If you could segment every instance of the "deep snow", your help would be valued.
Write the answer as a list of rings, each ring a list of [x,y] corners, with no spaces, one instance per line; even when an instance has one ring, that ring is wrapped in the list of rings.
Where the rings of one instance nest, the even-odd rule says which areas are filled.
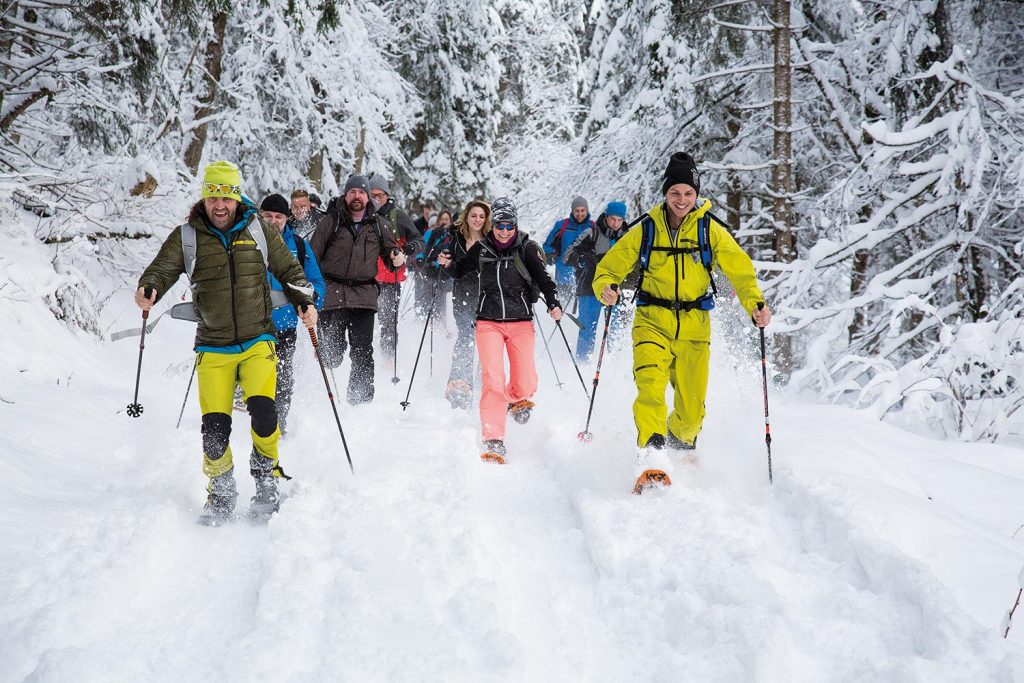
[[[401,410],[421,325],[409,312],[402,321],[400,385],[390,384],[391,368],[378,361],[377,399],[370,406],[340,408],[356,471],[350,475],[311,348],[302,344],[291,434],[282,443],[282,465],[294,478],[281,512],[265,527],[200,528],[194,522],[205,498],[195,386],[180,430],[174,428],[191,368],[190,325],[165,318],[147,339],[140,398],[146,413],[136,421],[123,414],[133,390],[139,339],[100,343],[53,320],[45,308],[28,296],[0,301],[8,351],[0,361],[5,481],[0,523],[0,681],[364,680],[809,681],[1024,681],[1024,623],[1004,641],[998,626],[1017,591],[1024,550],[1021,498],[1024,462],[1015,448],[936,441],[904,432],[847,409],[814,405],[772,390],[774,487],[767,483],[758,359],[732,357],[723,326],[717,324],[708,412],[698,467],[677,463],[674,485],[663,494],[630,496],[633,438],[629,349],[607,357],[588,446],[575,440],[587,416],[585,398],[558,337],[551,343],[564,386],[557,390],[538,342],[539,404],[529,425],[509,424],[510,465],[502,467],[479,462],[477,412],[451,411],[441,394],[452,340],[436,328],[433,377],[422,359],[408,411]],[[107,334],[140,321],[127,290],[109,300],[101,321]],[[22,244],[22,282],[45,269],[43,248]],[[235,454],[249,451],[247,420],[235,413]],[[237,471],[244,504],[253,487],[243,464]],[[344,396],[348,362],[336,373]]]

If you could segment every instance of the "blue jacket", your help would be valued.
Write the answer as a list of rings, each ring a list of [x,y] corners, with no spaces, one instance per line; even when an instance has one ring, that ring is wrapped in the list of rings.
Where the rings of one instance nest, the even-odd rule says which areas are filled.
[[[572,216],[556,221],[544,242],[543,246],[545,253],[555,255],[556,275],[556,283],[560,285],[571,285],[575,284],[574,265],[563,263],[562,256],[580,235],[592,229],[595,225],[588,212],[586,219],[581,223],[577,223]],[[564,224],[566,230],[559,241],[558,236]]]
[[[311,248],[308,242],[305,242],[305,262],[301,264],[307,278],[314,288],[316,306],[318,310],[322,308],[324,301],[326,289],[326,284]],[[299,321],[297,314],[293,306],[288,305],[274,308],[272,312],[273,322],[277,330],[282,331],[294,329]],[[297,237],[292,226],[289,222],[282,233],[282,237],[286,245],[294,256],[298,259],[298,250],[296,244]],[[283,291],[281,283],[269,272],[267,276],[273,290]]]

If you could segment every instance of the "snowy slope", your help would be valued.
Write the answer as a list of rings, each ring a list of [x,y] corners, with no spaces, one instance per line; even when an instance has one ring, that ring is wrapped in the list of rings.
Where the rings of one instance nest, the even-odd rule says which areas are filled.
[[[707,421],[697,468],[679,464],[671,490],[638,498],[629,494],[633,434],[628,350],[606,359],[589,446],[578,443],[587,405],[563,346],[553,345],[564,388],[556,389],[546,357],[537,359],[542,384],[532,422],[509,426],[510,465],[501,468],[478,461],[476,414],[451,411],[441,395],[451,341],[437,328],[433,378],[424,355],[407,412],[400,411],[420,330],[411,314],[403,318],[401,384],[390,384],[391,368],[379,366],[376,402],[341,412],[356,471],[350,475],[311,349],[302,346],[291,436],[282,442],[282,464],[294,478],[281,513],[265,527],[201,528],[193,524],[204,499],[197,400],[193,389],[180,430],[174,428],[191,367],[189,325],[165,319],[147,339],[139,420],[124,415],[134,382],[137,340],[98,342],[70,332],[32,301],[3,301],[0,322],[13,333],[0,365],[6,499],[0,513],[0,681],[364,680],[811,681],[1024,681],[1024,623],[1004,642],[998,626],[1016,591],[1024,540],[1010,538],[1024,518],[1020,503],[1024,463],[1015,449],[934,441],[896,430],[849,410],[805,404],[773,393],[775,486],[767,486],[758,365],[735,361],[716,343]],[[127,291],[108,304],[102,322],[108,332],[138,324]],[[250,450],[245,420],[235,419],[235,454]],[[242,504],[253,484],[239,468]],[[25,265],[46,255],[25,249]],[[336,373],[343,388],[348,364]]]

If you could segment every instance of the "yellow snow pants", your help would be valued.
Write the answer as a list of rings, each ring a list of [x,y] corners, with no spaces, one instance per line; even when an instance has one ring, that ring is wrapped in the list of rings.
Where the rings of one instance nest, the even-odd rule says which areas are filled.
[[[198,389],[202,420],[204,458],[203,471],[210,479],[233,470],[233,460],[229,440],[236,382],[241,387],[249,410],[254,451],[250,460],[250,471],[270,471],[277,467],[280,432],[277,421],[275,398],[277,356],[275,342],[261,341],[241,353],[198,352],[197,358]]]
[[[632,332],[634,353],[633,372],[638,394],[633,407],[634,417],[638,433],[638,445],[643,447],[653,433],[665,435],[666,426],[676,437],[685,442],[693,443],[700,432],[705,414],[704,404],[707,390],[710,343],[702,341],[675,340],[647,326],[634,327]],[[671,383],[674,391],[672,412],[668,416],[665,393],[667,383]]]

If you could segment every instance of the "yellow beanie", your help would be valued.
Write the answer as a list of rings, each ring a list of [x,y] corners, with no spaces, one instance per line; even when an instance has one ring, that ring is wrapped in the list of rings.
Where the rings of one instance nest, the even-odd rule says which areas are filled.
[[[241,202],[241,176],[240,171],[236,165],[227,161],[217,161],[205,166],[201,194],[201,198],[214,197],[225,197]]]

